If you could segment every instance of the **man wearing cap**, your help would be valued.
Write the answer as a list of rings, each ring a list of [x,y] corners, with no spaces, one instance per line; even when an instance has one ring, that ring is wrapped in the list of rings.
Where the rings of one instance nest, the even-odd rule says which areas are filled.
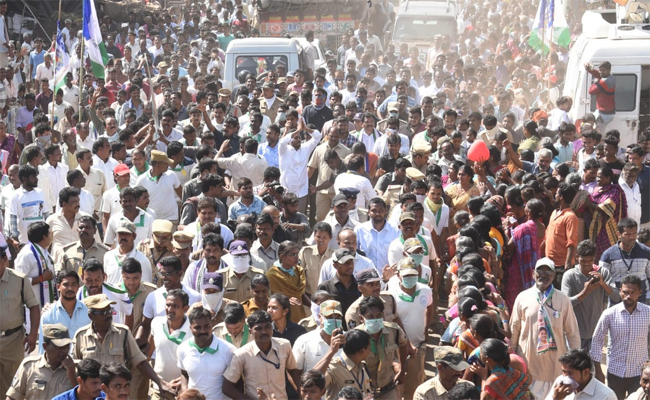
[[[142,375],[152,381],[161,392],[167,393],[167,384],[158,377],[148,362],[146,357],[141,351],[129,328],[124,325],[113,322],[111,306],[116,303],[103,294],[87,297],[84,301],[89,311],[89,316],[92,322],[88,325],[78,330],[73,339],[72,356],[76,361],[88,358],[92,358],[103,363],[114,362],[125,365],[130,369],[137,368]]]
[[[355,328],[367,332],[371,338],[370,353],[366,361],[366,365],[375,389],[375,396],[384,399],[401,399],[396,390],[396,385],[404,382],[405,378],[407,358],[411,349],[408,339],[400,326],[392,322],[387,322],[383,319],[384,303],[374,296],[364,297],[360,304],[360,312],[363,323]]]
[[[530,389],[536,399],[544,399],[551,390],[556,377],[562,374],[562,369],[558,358],[571,349],[579,349],[581,343],[578,325],[571,302],[568,296],[553,287],[555,276],[555,263],[550,259],[545,257],[537,261],[533,275],[536,285],[520,293],[516,298],[511,315],[510,327],[512,334],[510,344],[511,350],[527,360],[530,375],[534,379]]]
[[[152,266],[153,271],[157,274],[158,264],[160,260],[164,257],[172,255],[173,247],[171,242],[173,229],[173,224],[169,221],[157,219],[152,222],[152,238],[143,240],[140,243],[137,247],[149,260]],[[154,278],[155,283],[159,288],[162,284],[160,278],[156,275]]]
[[[354,269],[353,274],[368,268],[376,269],[372,261],[357,251],[358,247],[357,235],[351,228],[343,228],[337,236],[338,249],[347,249],[354,257]],[[323,263],[320,273],[318,284],[320,284],[336,276],[336,270],[333,266],[333,258],[330,258]]]
[[[334,250],[338,247],[336,240],[340,231],[345,228],[353,229],[360,223],[352,218],[349,213],[349,206],[350,202],[345,194],[339,193],[334,196],[332,202],[332,209],[322,221],[330,225],[333,237],[330,240],[328,246]]]
[[[135,246],[137,246],[144,240],[151,237],[153,232],[152,227],[154,221],[153,217],[136,206],[136,192],[131,187],[124,187],[119,192],[120,211],[113,213],[105,226],[105,233],[104,242],[109,246],[115,246],[116,231],[117,227],[121,222],[128,221],[133,223],[136,228]]]
[[[77,299],[81,301],[90,296],[101,294],[106,295],[108,299],[114,302],[113,313],[116,322],[123,323],[129,327],[133,327],[133,305],[126,291],[110,285],[106,281],[106,276],[102,262],[97,259],[91,258],[84,262],[82,270],[82,278],[84,285],[80,287],[77,293]]]
[[[390,286],[389,290],[397,303],[397,314],[408,337],[412,347],[416,349],[416,353],[412,356],[408,365],[404,391],[404,398],[412,398],[417,387],[425,381],[425,364],[426,343],[428,332],[428,328],[434,314],[432,290],[426,285],[418,282],[419,272],[413,258],[408,257],[399,261],[397,265],[399,284]]]
[[[320,303],[319,325],[316,329],[302,335],[295,341],[292,351],[297,364],[297,369],[302,373],[312,370],[316,365],[324,356],[330,348],[333,334],[336,329],[340,329],[343,324],[343,314],[340,302],[333,300],[327,300]],[[341,356],[341,348],[335,354],[335,356]]]
[[[399,156],[398,158],[392,160],[392,171],[385,171],[380,168],[376,176],[379,177],[375,186],[375,190],[382,199],[387,203],[388,207],[392,209],[393,206],[398,203],[400,194],[404,192],[404,188],[406,184],[406,171],[412,164],[403,157]],[[384,165],[385,169],[391,166]],[[381,157],[385,160],[387,158]]]
[[[151,201],[150,206],[156,213],[158,219],[170,221],[174,226],[178,225],[179,216],[177,201],[171,201],[170,196],[175,193],[179,199],[182,195],[182,187],[178,178],[174,172],[168,170],[171,161],[164,152],[156,150],[151,150],[151,169],[145,174],[140,176],[136,182],[136,186],[142,186],[146,188],[150,196]]]
[[[134,223],[127,220],[120,221],[116,229],[117,239],[117,246],[105,254],[103,261],[108,283],[118,288],[123,283],[122,276],[122,265],[125,260],[129,258],[137,260],[141,265],[143,282],[153,283],[153,272],[150,262],[144,254],[136,249],[135,245],[136,233],[136,227]]]
[[[54,248],[53,255],[55,262],[55,267],[58,270],[71,270],[76,272],[81,275],[82,273],[82,266],[87,259],[94,258],[102,261],[105,253],[111,249],[96,239],[98,237],[96,220],[92,217],[88,215],[81,215],[75,222],[78,240],[74,242],[68,243],[61,247]]]
[[[14,400],[33,399],[50,399],[55,396],[74,387],[76,383],[76,374],[75,363],[69,354],[71,341],[68,330],[63,324],[48,324],[43,327],[44,347],[46,353],[36,356],[30,356],[25,358],[16,372],[11,385],[6,394],[6,398]]]
[[[201,277],[201,283],[200,290],[201,302],[193,304],[191,307],[192,309],[197,308],[200,306],[208,310],[211,314],[212,328],[224,321],[226,308],[230,304],[236,303],[234,301],[224,298],[223,275],[219,272],[205,272]]]
[[[439,346],[434,349],[434,358],[438,372],[436,376],[418,386],[412,398],[415,400],[446,400],[448,397],[448,391],[458,384],[467,384],[472,385],[474,383],[461,379],[464,370],[469,368],[470,366],[463,358],[462,350],[449,346]]]
[[[411,162],[411,166],[417,169],[424,174],[426,174],[426,170],[428,165],[428,161],[431,154],[431,145],[429,142],[421,140],[413,140],[409,155],[405,158]]]
[[[102,226],[107,227],[111,216],[121,211],[120,196],[121,190],[130,186],[130,179],[131,179],[129,167],[125,164],[119,164],[114,168],[113,177],[115,184],[115,186],[105,191],[102,196],[102,204],[101,208],[102,214]]]
[[[276,96],[275,92],[275,88],[272,82],[265,82],[262,87],[262,98],[260,98],[260,112],[266,116],[272,121],[275,121],[280,107],[285,102]]]
[[[256,274],[264,274],[263,270],[253,267],[251,263],[251,257],[248,244],[242,240],[236,240],[231,242],[229,248],[228,267],[222,269],[218,272],[222,273],[224,280],[224,297],[241,303],[252,297],[252,293],[250,292],[251,280]]]
[[[236,105],[231,103],[230,99],[232,94],[231,90],[226,88],[221,88],[218,93],[218,101],[223,104],[226,108],[225,113],[227,117],[232,117],[237,118],[241,117],[243,113],[240,108]]]
[[[335,251],[331,259],[333,267],[336,271],[335,277],[319,284],[318,290],[324,290],[333,294],[335,300],[340,302],[344,315],[351,304],[361,296],[357,282],[354,277],[355,261],[354,254],[344,247]]]
[[[419,234],[416,230],[418,226],[416,222],[414,213],[410,212],[405,212],[400,215],[399,222],[400,236],[391,242],[388,252],[388,261],[389,265],[393,265],[400,261],[403,257],[411,257],[416,261],[416,265],[420,265],[422,269],[418,282],[429,285],[433,270],[437,270],[436,260],[438,258],[431,238]]]
[[[182,266],[183,271],[186,271],[189,266],[191,261],[190,258],[193,250],[192,246],[195,235],[193,232],[185,231],[176,231],[172,236],[172,242],[171,240],[173,254],[181,260]]]
[[[381,300],[384,304],[383,313],[383,319],[387,322],[395,322],[401,326],[401,321],[397,318],[396,313],[397,312],[395,299],[391,293],[387,291],[382,291],[382,280],[375,268],[368,268],[355,273],[355,278],[358,284],[358,289],[361,294],[361,296],[351,304],[345,314],[345,319],[347,326],[351,329],[361,325],[362,321],[359,317],[359,313],[360,303],[367,297],[372,296]]]
[[[366,209],[364,204],[363,208],[361,207],[357,207],[358,194],[361,193],[359,189],[352,187],[344,187],[337,190],[342,194],[346,196],[349,202],[348,213],[352,219],[359,223],[367,222],[369,218],[368,217],[368,210]]]

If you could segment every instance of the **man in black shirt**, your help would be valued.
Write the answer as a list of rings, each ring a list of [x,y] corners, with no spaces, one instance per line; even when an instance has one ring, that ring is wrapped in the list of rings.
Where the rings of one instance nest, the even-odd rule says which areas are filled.
[[[302,115],[307,124],[313,124],[317,130],[321,131],[325,122],[333,119],[333,113],[331,109],[325,105],[326,103],[328,92],[323,88],[318,87],[314,89],[314,103],[304,108]]]
[[[318,290],[324,290],[333,295],[334,300],[339,301],[341,305],[343,316],[351,304],[361,296],[361,294],[358,288],[358,284],[353,274],[354,270],[354,256],[348,249],[342,248],[336,251],[332,257],[332,266],[337,270],[335,277],[324,282],[318,286]]]

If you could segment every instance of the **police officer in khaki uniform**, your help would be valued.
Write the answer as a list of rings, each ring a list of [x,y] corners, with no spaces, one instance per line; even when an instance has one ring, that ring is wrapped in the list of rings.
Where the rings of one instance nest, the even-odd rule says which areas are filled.
[[[4,397],[11,384],[12,379],[23,359],[26,343],[29,352],[34,350],[38,336],[38,329],[40,321],[40,306],[32,288],[30,280],[24,274],[8,268],[7,246],[4,242],[0,249],[0,350],[0,399]],[[26,338],[23,326],[25,314],[23,305],[30,310],[31,333]]]
[[[158,269],[157,265],[162,258],[173,255],[172,235],[173,229],[173,225],[170,221],[164,220],[155,220],[152,225],[153,238],[143,240],[137,245],[137,250],[143,253],[149,260],[151,264],[154,281],[157,287],[162,287],[162,280],[158,278]]]
[[[78,229],[79,241],[67,244],[62,247],[55,246],[54,251],[55,268],[57,272],[64,270],[73,270],[81,276],[83,263],[88,259],[94,257],[101,261],[110,248],[94,239],[97,233],[97,222],[91,217],[87,216],[83,216],[79,218]]]
[[[384,313],[383,317],[384,321],[400,323],[396,315],[396,306],[393,296],[389,292],[381,291],[381,279],[376,269],[372,268],[368,268],[354,274],[358,284],[358,288],[362,295],[350,305],[345,315],[345,319],[348,326],[351,330],[362,323],[359,311],[361,301],[365,298],[371,296],[378,298],[384,303]]]
[[[404,381],[406,362],[410,350],[409,341],[404,332],[397,324],[390,322],[385,322],[383,318],[384,303],[376,297],[370,296],[364,298],[360,305],[360,310],[364,323],[356,328],[365,331],[370,334],[370,354],[366,360],[366,364],[375,387],[374,397],[384,400],[396,400],[402,397],[398,390],[396,385]]]
[[[319,371],[325,375],[327,389],[325,398],[330,399],[335,399],[338,392],[345,386],[351,386],[359,390],[365,398],[369,394],[374,394],[374,385],[365,362],[370,353],[370,336],[366,331],[354,329],[343,334],[341,328],[333,330],[330,347],[324,357],[315,365],[314,369]],[[342,346],[343,350],[340,356],[334,356]]]
[[[264,271],[260,269],[253,267],[251,263],[249,248],[246,242],[242,240],[234,240],[229,247],[229,252],[232,257],[232,265],[219,271],[223,277],[223,286],[224,298],[232,300],[241,303],[252,297],[251,286],[251,281],[254,276],[258,274],[264,275]]]
[[[192,251],[192,244],[195,237],[194,233],[187,231],[176,231],[173,235],[172,243],[173,249],[173,254],[178,257],[181,261],[183,271],[187,270],[188,267],[191,261],[190,258]]]
[[[237,348],[240,348],[253,340],[252,336],[249,330],[249,326],[246,322],[246,316],[244,308],[241,304],[235,303],[231,303],[226,307],[224,315],[224,321],[215,326],[212,331],[217,337],[226,341]]]
[[[102,294],[87,297],[83,300],[88,308],[89,317],[92,323],[79,329],[74,337],[72,355],[75,360],[80,360],[86,358],[92,358],[104,363],[112,361],[124,364],[130,369],[137,368],[143,376],[153,381],[161,392],[169,394],[166,390],[168,386],[165,382],[161,381],[148,362],[146,357],[139,348],[130,330],[125,325],[113,323],[113,314],[111,306],[114,302],[109,300],[107,296]]]
[[[72,388],[77,384],[75,363],[69,355],[71,341],[67,327],[61,324],[45,324],[43,328],[44,343],[43,341],[44,354],[37,356],[29,356],[24,359],[15,375],[11,386],[7,392],[7,399],[17,400],[30,399],[50,399]]]
[[[428,165],[429,157],[431,154],[432,149],[431,144],[425,141],[417,140],[413,142],[411,147],[410,154],[405,158],[412,163],[412,168],[418,169],[421,173],[426,174],[426,170]]]

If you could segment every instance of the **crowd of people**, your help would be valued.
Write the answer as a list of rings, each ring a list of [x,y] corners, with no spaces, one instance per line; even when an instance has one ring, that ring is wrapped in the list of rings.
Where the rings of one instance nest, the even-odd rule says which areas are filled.
[[[459,19],[459,42],[437,34],[429,49],[395,45],[366,12],[355,29],[341,33],[340,47],[325,51],[323,65],[318,65],[313,31],[306,32],[305,67],[291,72],[283,62],[257,64],[267,71],[244,71],[231,91],[223,83],[225,49],[233,39],[260,35],[259,8],[238,0],[201,1],[144,15],[129,13],[122,22],[103,15],[99,23],[109,57],[103,77],[97,77],[81,47],[81,28],[68,19],[60,34],[71,63],[63,87],[56,89],[52,47],[29,34],[14,43],[0,26],[0,147],[2,231],[0,238],[0,395],[9,399],[304,399],[416,399],[641,400],[650,398],[648,277],[650,270],[650,131],[640,132],[638,142],[621,148],[619,131],[606,128],[616,112],[616,82],[609,62],[584,66],[594,79],[588,92],[595,96],[596,112],[573,121],[568,113],[574,100],[562,94],[569,49],[554,46],[544,55],[527,43],[538,5],[531,2],[467,2]],[[6,24],[7,3],[0,0],[0,25]],[[427,352],[436,364],[427,380]],[[574,41],[581,27],[569,16]]]

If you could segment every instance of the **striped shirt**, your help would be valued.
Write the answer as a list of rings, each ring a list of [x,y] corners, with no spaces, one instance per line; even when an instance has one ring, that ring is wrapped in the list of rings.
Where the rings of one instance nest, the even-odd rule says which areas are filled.
[[[645,294],[647,286],[647,280],[650,275],[650,248],[642,244],[637,242],[629,253],[620,248],[620,243],[616,244],[604,251],[599,262],[599,267],[608,269],[611,273],[613,280],[620,289],[620,283],[626,275],[630,274],[638,276],[643,282],[642,292]]]
[[[612,374],[624,378],[635,377],[639,375],[643,364],[648,358],[648,349],[647,342],[650,329],[650,307],[642,303],[638,302],[634,311],[629,313],[622,302],[605,310],[598,322],[594,333],[590,353],[594,362],[601,362],[602,352],[605,336],[609,335],[611,344],[608,350],[608,366],[607,371]]]

